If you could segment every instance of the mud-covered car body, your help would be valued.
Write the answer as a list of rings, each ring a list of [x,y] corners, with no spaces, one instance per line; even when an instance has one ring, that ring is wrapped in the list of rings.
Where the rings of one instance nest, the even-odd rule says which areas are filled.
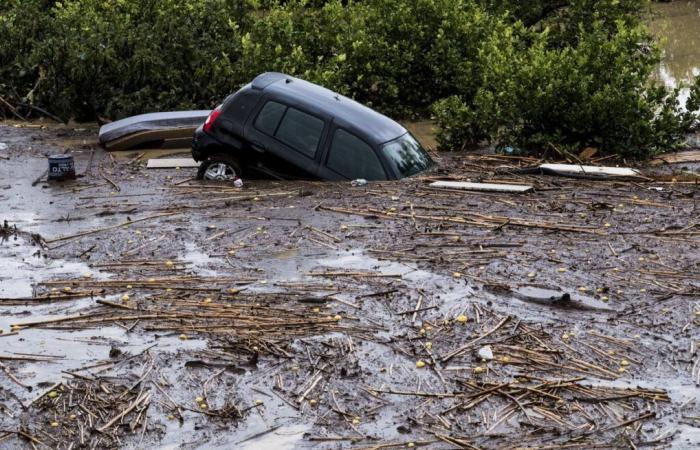
[[[281,73],[265,73],[227,98],[195,132],[192,149],[193,159],[203,162],[198,176],[211,179],[225,179],[238,176],[242,171],[247,175],[257,172],[280,178],[305,178],[331,180],[349,180],[359,178],[370,180],[394,180],[414,175],[434,165],[430,156],[404,127],[383,115],[350,99],[319,86]]]

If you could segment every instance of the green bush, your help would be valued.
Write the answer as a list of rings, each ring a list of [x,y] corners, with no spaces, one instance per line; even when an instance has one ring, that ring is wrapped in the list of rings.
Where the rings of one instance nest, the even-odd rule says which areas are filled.
[[[34,38],[15,51],[8,45],[0,44],[0,62],[14,69],[3,71],[13,84],[15,95],[24,96],[33,83],[37,85],[34,102],[64,117],[93,118],[97,115],[116,117],[152,110],[209,106],[236,87],[234,69],[240,52],[239,20],[244,17],[245,3],[225,0],[123,0],[101,1],[68,0],[61,2],[45,2],[30,0],[10,9],[0,35],[30,36]],[[14,71],[17,66],[34,79],[26,80]],[[31,17],[41,18],[39,28],[32,24]]]
[[[0,96],[16,104],[25,101],[67,118],[92,119],[99,117],[117,118],[147,111],[210,107],[261,72],[275,70],[290,73],[341,92],[397,118],[425,117],[432,110],[442,130],[439,139],[443,148],[463,148],[483,142],[515,146],[537,153],[555,147],[575,151],[586,145],[627,156],[645,156],[679,143],[698,117],[682,110],[677,102],[678,94],[649,82],[659,53],[642,25],[649,0],[394,0],[62,0],[0,0]],[[698,109],[700,81],[687,107],[691,111]]]
[[[679,143],[697,118],[696,114],[685,112],[678,103],[678,90],[670,92],[650,82],[652,72],[660,60],[654,47],[643,44],[650,40],[643,26],[630,27],[620,21],[612,34],[602,22],[596,22],[586,30],[581,28],[576,46],[568,46],[561,49],[553,47],[548,32],[534,33],[518,24],[505,34],[496,34],[484,43],[482,51],[482,75],[476,95],[458,95],[437,102],[433,109],[442,131],[439,139],[443,147],[461,148],[466,144],[474,144],[484,137],[499,146],[516,146],[533,153],[540,153],[560,146],[566,151],[576,151],[589,146],[600,149],[602,153],[615,153],[622,156],[645,157]],[[687,105],[691,111],[697,108],[697,86],[692,101]]]
[[[241,66],[246,77],[250,78],[263,71],[275,70],[297,75],[339,91],[385,112],[401,116],[424,115],[433,102],[453,92],[453,87],[458,84],[464,87],[470,83],[475,92],[479,68],[478,59],[479,43],[492,33],[496,20],[469,1],[441,0],[368,0],[356,3],[336,1],[328,1],[322,8],[310,8],[306,1],[290,1],[260,12],[243,38]]]

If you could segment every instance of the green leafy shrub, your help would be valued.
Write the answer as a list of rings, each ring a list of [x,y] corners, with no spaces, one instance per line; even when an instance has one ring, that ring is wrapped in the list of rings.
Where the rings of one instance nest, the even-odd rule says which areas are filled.
[[[32,0],[9,10],[13,21],[0,36],[10,33],[35,37],[12,55],[10,45],[0,44],[0,61],[32,74],[37,85],[35,102],[67,117],[94,118],[97,114],[115,117],[152,110],[209,106],[236,87],[234,72],[240,51],[239,20],[244,17],[245,6],[242,2],[222,0],[119,0],[105,1],[69,0],[61,2],[43,2]],[[27,89],[30,84],[15,73],[9,73],[16,90]],[[26,17],[40,17],[42,26],[37,31]]]
[[[615,153],[622,156],[645,157],[681,141],[697,116],[682,109],[678,102],[678,90],[670,92],[650,82],[652,72],[660,60],[657,52],[653,47],[642,44],[649,41],[646,31],[642,26],[629,27],[620,21],[615,32],[610,33],[602,22],[596,22],[587,30],[581,29],[577,45],[560,49],[551,47],[548,32],[533,33],[520,25],[513,27],[512,32],[493,36],[484,43],[482,54],[482,76],[479,88],[475,96],[456,96],[437,102],[433,109],[443,131],[440,137],[442,146],[456,148],[485,137],[500,146],[511,145],[538,154],[559,145],[568,151],[577,151],[590,145],[606,153]]]
[[[300,76],[339,91],[386,112],[402,116],[423,115],[433,102],[451,93],[457,83],[464,89],[470,82],[474,91],[479,68],[478,59],[479,43],[492,32],[497,21],[471,2],[456,0],[398,0],[391,2],[372,0],[356,3],[336,1],[328,1],[322,8],[310,8],[305,1],[290,1],[260,12],[244,37],[241,65],[246,78],[267,70],[277,70]]]
[[[16,103],[26,101],[68,118],[91,119],[101,116],[112,118],[156,110],[210,107],[261,72],[277,70],[320,83],[398,118],[424,117],[432,110],[442,130],[439,139],[443,148],[463,148],[487,141],[500,145],[513,145],[534,153],[554,147],[573,150],[592,145],[605,152],[642,157],[679,143],[698,117],[679,108],[676,92],[652,84],[649,78],[659,59],[658,51],[642,25],[649,4],[648,0],[474,0],[151,0],[0,0],[0,96]],[[700,82],[694,86],[687,110],[695,112],[700,104]]]

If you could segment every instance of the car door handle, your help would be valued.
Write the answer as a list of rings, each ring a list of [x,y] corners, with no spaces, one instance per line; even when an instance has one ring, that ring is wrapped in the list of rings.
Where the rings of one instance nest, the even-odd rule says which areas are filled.
[[[252,148],[257,151],[261,153],[264,153],[266,150],[263,144],[260,143],[256,141],[251,141],[250,143]]]

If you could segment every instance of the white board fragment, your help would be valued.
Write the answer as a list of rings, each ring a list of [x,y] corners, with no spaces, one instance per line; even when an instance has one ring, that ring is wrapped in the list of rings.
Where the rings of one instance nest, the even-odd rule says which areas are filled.
[[[446,181],[437,181],[430,184],[431,187],[476,191],[494,192],[517,193],[524,193],[532,191],[534,187],[527,185],[481,183]]]
[[[578,165],[562,164],[543,164],[539,166],[539,168],[548,172],[563,175],[590,175],[600,177],[640,177],[641,173],[637,170],[629,168],[594,166]]]
[[[147,165],[147,169],[166,168],[175,168],[179,167],[182,168],[199,167],[200,164],[191,158],[159,158],[157,159],[149,159]]]

